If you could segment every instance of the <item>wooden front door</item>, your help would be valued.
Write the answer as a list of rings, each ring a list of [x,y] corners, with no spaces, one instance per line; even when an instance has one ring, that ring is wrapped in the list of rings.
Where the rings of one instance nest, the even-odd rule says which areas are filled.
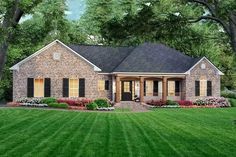
[[[122,81],[121,89],[122,101],[132,101],[132,81]]]

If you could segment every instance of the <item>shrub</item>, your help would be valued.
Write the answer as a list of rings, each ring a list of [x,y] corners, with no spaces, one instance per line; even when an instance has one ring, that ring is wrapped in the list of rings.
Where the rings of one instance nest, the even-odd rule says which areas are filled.
[[[19,99],[17,102],[21,103],[25,103],[36,104],[40,104],[41,102],[42,101],[38,98],[21,98],[23,99]]]
[[[107,99],[100,99],[102,98],[94,100],[94,103],[96,103],[98,107],[109,107],[110,105]]]
[[[82,98],[74,98],[76,99],[69,98],[66,98],[62,99],[58,99],[57,102],[60,103],[66,103],[70,106],[85,106],[89,103],[92,102],[92,99]]]
[[[166,105],[171,105],[175,106],[178,105],[176,106],[180,105],[176,102],[171,100],[167,100],[166,103]]]
[[[52,103],[48,104],[49,107],[58,108],[68,108],[69,107],[68,104],[64,103]]]
[[[207,105],[206,101],[202,99],[197,99],[194,103],[194,104],[199,106],[206,105]]]
[[[227,90],[225,90],[221,92],[221,96],[227,98],[232,98],[236,99],[236,93],[232,91],[225,89]]]
[[[166,104],[161,100],[148,100],[150,101],[146,101],[146,104],[154,106],[162,106]]]
[[[95,110],[99,107],[98,106],[95,102],[91,102],[85,106],[88,108],[86,109],[91,110]]]
[[[236,99],[230,98],[229,100],[232,107],[236,107]]]
[[[230,105],[226,98],[222,97],[207,97],[209,98],[201,99],[197,99],[195,103],[193,104],[200,105],[215,105],[219,107],[230,107]]]
[[[46,104],[55,103],[57,102],[55,98],[45,98],[40,101],[42,104]]]
[[[181,101],[177,101],[179,105],[184,106],[189,106],[193,105],[192,101],[184,100],[179,100]]]

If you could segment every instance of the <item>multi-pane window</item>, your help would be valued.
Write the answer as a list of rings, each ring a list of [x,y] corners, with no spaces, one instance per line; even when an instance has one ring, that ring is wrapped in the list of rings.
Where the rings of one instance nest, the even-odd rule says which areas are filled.
[[[199,80],[201,81],[195,81],[195,96],[212,96],[212,85],[211,81],[203,80]]]
[[[175,96],[175,81],[168,81],[168,96]]]
[[[205,80],[200,80],[200,96],[206,96],[207,94],[207,81]]]
[[[34,97],[44,97],[44,79],[34,79]]]
[[[146,80],[146,96],[153,96],[153,81],[151,80]]]
[[[98,80],[98,90],[103,91],[101,90],[105,90],[105,81],[103,80]]]
[[[69,97],[78,97],[78,88],[79,86],[78,79],[69,79]]]
[[[123,89],[124,87],[124,92],[130,92],[130,82],[124,82],[124,84]]]

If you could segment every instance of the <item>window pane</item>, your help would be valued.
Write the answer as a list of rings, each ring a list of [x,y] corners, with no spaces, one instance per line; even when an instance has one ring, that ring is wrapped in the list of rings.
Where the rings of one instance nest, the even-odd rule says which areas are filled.
[[[44,79],[35,79],[34,82],[34,97],[44,97]]]
[[[168,81],[168,96],[175,96],[175,81]]]
[[[200,80],[200,96],[206,96],[207,92],[207,81],[205,80]]]
[[[153,96],[153,81],[151,80],[146,80],[146,96]]]
[[[70,79],[69,82],[69,97],[78,97],[78,88],[79,82],[78,84],[78,79]]]
[[[98,80],[98,90],[105,90],[105,80]]]

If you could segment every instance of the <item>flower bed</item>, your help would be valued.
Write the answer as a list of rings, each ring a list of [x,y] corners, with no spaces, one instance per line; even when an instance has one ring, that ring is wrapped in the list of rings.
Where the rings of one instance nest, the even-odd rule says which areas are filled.
[[[91,102],[92,102],[92,99],[84,98],[63,98],[61,99],[57,99],[57,102],[60,103],[66,103],[70,106],[77,106],[84,107]]]
[[[222,97],[207,97],[209,98],[202,99],[198,99],[194,102],[186,100],[174,101],[168,100],[165,102],[164,102],[161,100],[151,100],[146,102],[146,104],[151,105],[152,107],[169,108],[179,108],[177,107],[184,108],[211,108],[226,107],[230,107],[230,104],[226,98]]]

